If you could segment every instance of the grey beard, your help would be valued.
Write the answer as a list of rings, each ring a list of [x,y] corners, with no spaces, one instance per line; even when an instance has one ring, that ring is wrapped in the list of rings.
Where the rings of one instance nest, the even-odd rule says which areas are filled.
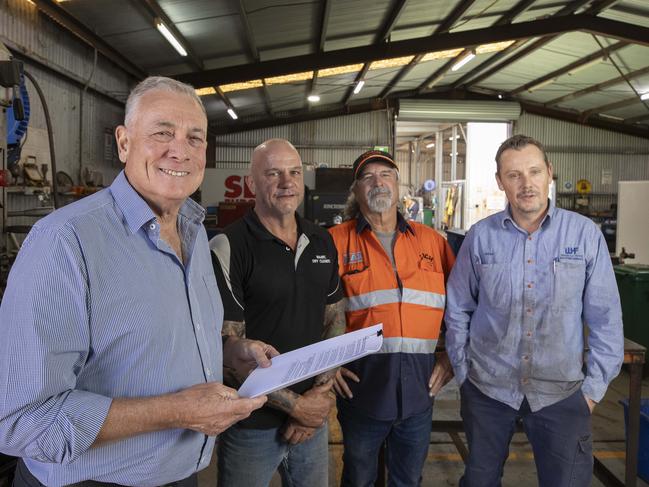
[[[392,202],[392,196],[391,191],[387,190],[383,191],[378,191],[372,190],[368,195],[368,206],[371,211],[377,213],[381,213],[388,210],[391,206]]]

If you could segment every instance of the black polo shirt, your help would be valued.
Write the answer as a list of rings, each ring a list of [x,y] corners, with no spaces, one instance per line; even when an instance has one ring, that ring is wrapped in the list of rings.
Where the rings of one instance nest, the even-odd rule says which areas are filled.
[[[227,227],[210,241],[213,262],[224,307],[224,320],[245,321],[245,332],[247,338],[260,340],[273,345],[281,354],[322,340],[325,306],[339,301],[343,295],[339,284],[337,254],[332,238],[326,230],[296,215],[299,236],[295,252],[284,242],[273,235],[262,224],[252,209],[241,219]],[[286,414],[265,406],[240,423],[241,426],[261,429],[281,426],[286,419]],[[313,386],[313,378],[290,387],[295,392],[302,393]]]

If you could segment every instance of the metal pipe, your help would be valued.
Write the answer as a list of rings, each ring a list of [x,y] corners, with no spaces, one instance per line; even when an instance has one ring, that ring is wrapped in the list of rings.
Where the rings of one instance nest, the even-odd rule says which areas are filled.
[[[80,185],[84,185],[83,176],[83,139],[84,135],[83,128],[84,127],[83,120],[83,114],[85,94],[94,75],[97,63],[98,52],[96,48],[94,50],[94,59],[91,72],[80,93],[79,127],[79,181]]]
[[[49,110],[43,93],[35,78],[27,71],[23,71],[23,73],[32,83],[36,90],[42,105],[45,117],[48,134],[52,174],[52,186],[53,192],[54,208],[59,208],[58,190],[58,186],[56,178],[56,172],[57,174],[53,134],[53,130]]]

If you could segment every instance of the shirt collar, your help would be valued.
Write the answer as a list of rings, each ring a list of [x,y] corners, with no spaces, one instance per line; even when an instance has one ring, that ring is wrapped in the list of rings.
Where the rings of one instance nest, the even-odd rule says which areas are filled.
[[[110,191],[117,205],[120,209],[124,217],[124,220],[131,233],[136,233],[143,225],[156,218],[156,215],[146,202],[130,184],[123,170],[122,170],[110,186]],[[179,214],[193,223],[200,224],[204,220],[205,210],[198,204],[189,198],[183,203],[179,211]]]
[[[275,240],[279,241],[262,223],[253,209],[250,209],[243,218],[252,233],[260,240]],[[295,216],[297,224],[297,232],[298,236],[302,234],[309,236],[313,235],[315,232],[315,226],[303,218],[296,212]]]
[[[516,225],[511,213],[511,208],[509,203],[507,203],[506,207],[501,216],[501,226],[506,229],[506,223],[509,221],[511,224]],[[552,199],[548,198],[548,210],[541,223],[541,226],[550,221],[554,215],[555,211],[555,205]]]
[[[414,235],[415,233],[413,227],[406,221],[401,212],[397,211],[397,229],[402,233],[409,231]],[[366,218],[360,212],[357,218],[356,228],[356,232],[359,234],[363,232],[366,228],[370,228],[370,225]]]

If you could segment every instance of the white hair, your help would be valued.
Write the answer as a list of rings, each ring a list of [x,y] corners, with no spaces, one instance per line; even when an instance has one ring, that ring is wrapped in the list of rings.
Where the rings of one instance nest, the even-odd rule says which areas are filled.
[[[138,83],[130,93],[127,100],[125,110],[125,117],[124,124],[128,127],[137,110],[141,98],[148,92],[158,90],[162,90],[186,95],[195,101],[202,110],[207,118],[206,111],[202,102],[192,86],[167,77],[157,76],[151,76]]]

